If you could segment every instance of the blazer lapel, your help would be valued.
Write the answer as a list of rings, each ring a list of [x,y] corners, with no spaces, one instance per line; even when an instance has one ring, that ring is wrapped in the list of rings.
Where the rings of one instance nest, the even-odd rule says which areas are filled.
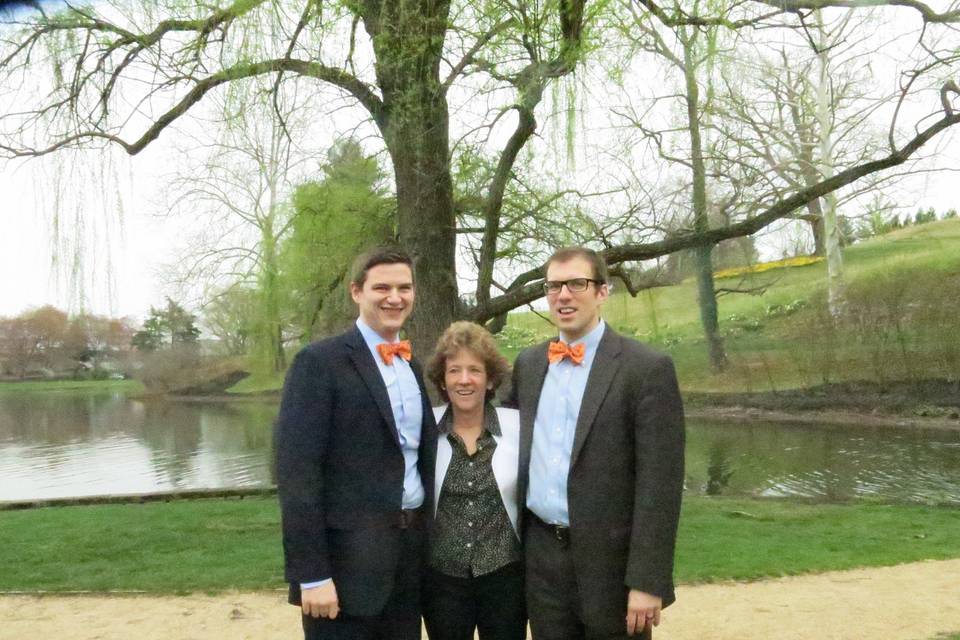
[[[547,353],[549,342],[532,348],[531,358],[533,358],[529,366],[529,371],[514,370],[514,375],[519,377],[517,381],[518,388],[517,399],[520,413],[517,494],[520,514],[522,514],[526,504],[528,479],[533,437],[534,424],[540,395],[547,371],[548,366]],[[524,524],[524,518],[518,515],[517,530],[521,540]]]
[[[607,325],[605,329],[593,361],[582,400],[575,430],[574,440],[570,463],[571,470],[576,462],[579,454],[583,447],[603,400],[607,393],[616,375],[619,364],[618,358],[621,348],[621,338]]]
[[[378,407],[394,441],[400,446],[399,436],[386,387],[376,363],[359,329],[354,328],[348,339],[347,343],[352,349],[350,355],[351,360],[364,381],[370,393]]]
[[[534,424],[541,392],[549,364],[547,358],[548,342],[534,348],[532,355],[533,360],[529,374],[524,372],[523,377],[519,382],[518,402],[520,414],[520,460],[521,470],[525,473],[529,465],[530,456],[532,445]],[[522,501],[526,496],[521,496]]]

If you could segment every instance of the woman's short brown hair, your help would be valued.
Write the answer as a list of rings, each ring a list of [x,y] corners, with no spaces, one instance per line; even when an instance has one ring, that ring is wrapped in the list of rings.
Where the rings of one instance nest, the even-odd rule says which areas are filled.
[[[427,375],[445,402],[450,402],[444,383],[447,360],[466,348],[483,361],[491,388],[486,391],[486,401],[491,400],[510,370],[509,362],[499,352],[493,336],[483,327],[468,321],[459,321],[451,324],[440,337],[427,367]]]

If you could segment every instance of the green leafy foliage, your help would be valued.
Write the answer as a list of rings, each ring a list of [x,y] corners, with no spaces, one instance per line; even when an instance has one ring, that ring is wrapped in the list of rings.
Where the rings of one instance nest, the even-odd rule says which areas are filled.
[[[143,352],[152,352],[166,346],[173,347],[180,345],[192,345],[196,343],[200,333],[195,323],[196,316],[188,312],[179,304],[167,297],[167,305],[162,308],[151,307],[149,316],[144,322],[140,330],[136,332],[131,340],[131,345]]]
[[[351,262],[358,253],[371,246],[391,241],[394,237],[394,201],[387,194],[382,173],[375,158],[365,155],[359,143],[351,138],[337,143],[330,151],[322,180],[299,185],[293,196],[294,215],[289,235],[280,248],[280,286],[283,291],[283,302],[290,309],[291,323],[300,329],[303,342],[315,336],[329,334],[343,327],[354,315],[354,308],[347,298],[347,284]]]

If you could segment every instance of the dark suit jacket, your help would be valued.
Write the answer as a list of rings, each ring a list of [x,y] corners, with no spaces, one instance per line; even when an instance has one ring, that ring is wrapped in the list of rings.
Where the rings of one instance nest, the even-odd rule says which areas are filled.
[[[391,591],[399,558],[400,530],[390,525],[390,515],[400,512],[405,466],[388,394],[372,354],[357,327],[344,334],[314,343],[299,351],[287,375],[276,429],[277,481],[281,507],[286,579],[291,583],[290,602],[300,604],[299,583],[333,577],[342,611],[354,615],[375,615],[381,611]],[[422,393],[423,418],[418,465],[426,496],[425,508],[430,508],[435,461],[436,428],[419,365],[411,363]]]
[[[584,615],[596,620],[611,620],[622,629],[628,586],[663,597],[664,607],[675,600],[672,572],[683,480],[684,433],[682,404],[672,360],[636,341],[619,335],[607,324],[591,369],[578,417],[568,478],[568,502],[570,518],[570,541]],[[523,351],[516,360],[510,396],[505,403],[519,408],[521,426],[519,495],[522,502],[526,499],[534,423],[548,364],[548,342]]]

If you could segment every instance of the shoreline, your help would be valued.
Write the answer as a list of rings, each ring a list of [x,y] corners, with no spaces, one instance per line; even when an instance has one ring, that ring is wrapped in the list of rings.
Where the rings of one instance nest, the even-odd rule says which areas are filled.
[[[960,431],[960,420],[944,417],[885,414],[852,411],[839,409],[796,410],[792,411],[744,406],[718,406],[710,408],[696,405],[684,410],[687,418],[716,420],[726,422],[770,422],[841,427],[848,426],[902,429],[934,429],[948,431]]]
[[[960,395],[956,395],[957,383],[938,380],[931,380],[915,383],[891,382],[882,386],[872,383],[845,383],[811,388],[759,393],[683,391],[686,417],[722,421],[791,423],[804,425],[843,426],[960,431]],[[278,404],[281,399],[281,389],[247,393],[165,394],[128,389],[132,381],[91,381],[56,383],[46,388],[45,382],[34,387],[33,381],[15,382],[0,382],[0,393],[15,389],[33,394],[85,392],[89,389],[124,393],[128,399],[146,402],[218,403],[261,403]],[[928,396],[914,391],[925,383],[939,385],[937,393]]]
[[[847,426],[922,429],[934,429],[960,432],[960,419],[944,416],[926,416],[910,414],[884,413],[851,410],[843,407],[810,409],[770,408],[720,402],[709,407],[702,398],[693,401],[686,401],[685,415],[689,418],[726,421],[773,422],[803,424],[820,424],[828,426]],[[281,396],[279,390],[254,394],[173,395],[155,395],[134,397],[140,400],[164,400],[189,403],[218,403],[251,402],[279,403]],[[728,394],[732,398],[738,394]]]

